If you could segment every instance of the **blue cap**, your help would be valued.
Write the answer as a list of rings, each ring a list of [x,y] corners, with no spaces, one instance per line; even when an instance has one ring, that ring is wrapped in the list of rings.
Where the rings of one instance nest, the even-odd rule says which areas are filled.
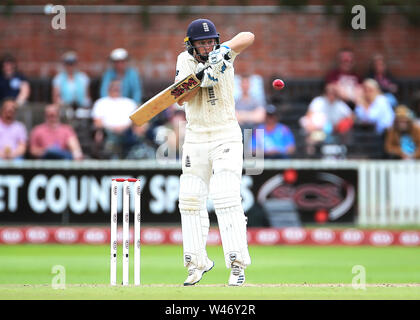
[[[187,29],[187,33],[186,35],[189,41],[194,41],[198,40],[215,38],[219,39],[219,35],[213,22],[207,19],[198,19],[191,22]]]

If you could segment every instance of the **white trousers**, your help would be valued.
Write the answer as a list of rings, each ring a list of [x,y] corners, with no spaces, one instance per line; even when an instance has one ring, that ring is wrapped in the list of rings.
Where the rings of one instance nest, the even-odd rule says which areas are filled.
[[[184,265],[188,267],[191,263],[200,268],[206,265],[207,254],[205,249],[209,226],[209,221],[206,206],[208,196],[213,200],[223,246],[226,266],[230,268],[233,262],[245,267],[251,263],[249,255],[246,234],[246,220],[241,203],[240,188],[243,160],[243,147],[242,142],[230,141],[217,141],[205,143],[184,143],[182,157],[182,173],[180,181],[179,207],[181,215],[182,231],[183,235]]]

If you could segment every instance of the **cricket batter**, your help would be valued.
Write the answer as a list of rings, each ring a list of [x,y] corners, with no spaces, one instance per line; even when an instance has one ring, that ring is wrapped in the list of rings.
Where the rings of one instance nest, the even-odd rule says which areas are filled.
[[[183,285],[193,285],[201,280],[203,274],[213,268],[214,262],[207,257],[206,244],[209,227],[209,220],[206,204],[208,195],[213,201],[221,236],[226,266],[231,269],[228,285],[241,286],[245,281],[244,269],[251,263],[248,248],[246,230],[246,218],[241,204],[240,187],[242,174],[243,154],[242,133],[235,115],[234,91],[234,71],[233,64],[237,55],[253,43],[254,35],[250,32],[241,32],[225,43],[220,44],[215,25],[208,19],[198,19],[189,24],[185,40],[186,50],[177,56],[176,81],[205,69],[201,85],[193,90],[177,103],[185,106],[187,124],[182,156],[182,174],[180,178],[179,205],[182,226],[184,266],[188,268],[188,276]]]

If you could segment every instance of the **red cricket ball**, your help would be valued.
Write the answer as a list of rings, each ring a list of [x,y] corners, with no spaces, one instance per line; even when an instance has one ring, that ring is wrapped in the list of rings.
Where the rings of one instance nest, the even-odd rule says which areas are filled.
[[[279,79],[275,79],[272,84],[274,89],[279,90],[283,89],[285,84],[284,83],[283,81]]]

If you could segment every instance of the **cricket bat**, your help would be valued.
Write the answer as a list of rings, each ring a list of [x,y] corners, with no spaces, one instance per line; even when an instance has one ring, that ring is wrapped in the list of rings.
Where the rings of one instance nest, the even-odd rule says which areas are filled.
[[[150,99],[133,112],[129,117],[132,121],[136,125],[140,126],[147,122],[155,116],[179,100],[184,97],[192,90],[200,85],[205,69],[196,74],[191,74],[179,81],[173,84]]]

